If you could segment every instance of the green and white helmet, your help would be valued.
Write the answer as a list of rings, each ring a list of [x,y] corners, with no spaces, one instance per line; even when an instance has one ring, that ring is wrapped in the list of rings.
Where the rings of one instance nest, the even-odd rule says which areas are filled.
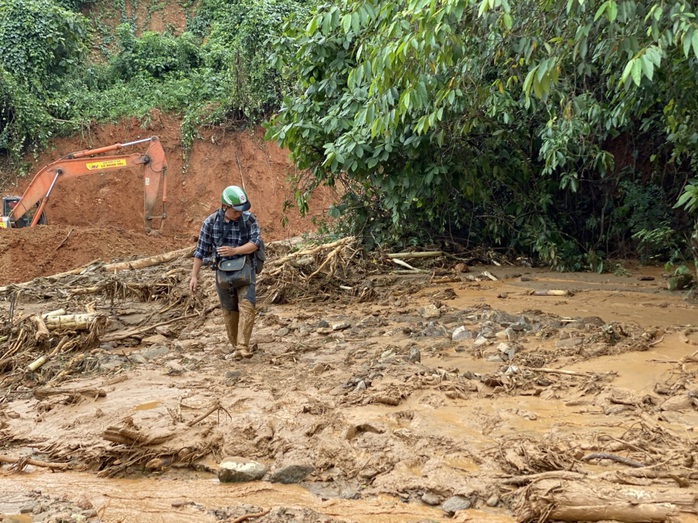
[[[241,187],[233,185],[234,186],[229,186],[224,189],[221,196],[221,200],[222,204],[233,208],[238,211],[245,211],[249,210],[251,206],[246,193]]]

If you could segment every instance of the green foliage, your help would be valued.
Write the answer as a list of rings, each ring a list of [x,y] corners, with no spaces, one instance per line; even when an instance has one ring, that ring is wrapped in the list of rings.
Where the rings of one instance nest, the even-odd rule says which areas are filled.
[[[119,50],[111,61],[114,72],[119,79],[128,80],[136,76],[146,75],[156,79],[161,79],[173,74],[184,75],[189,74],[203,62],[199,48],[200,42],[190,33],[186,32],[178,37],[146,31],[138,39],[134,33],[133,27],[128,24],[120,24],[116,30]]]
[[[50,0],[0,0],[0,64],[6,71],[24,82],[26,88],[30,89],[40,96],[48,95],[47,91],[57,86],[57,79],[63,76],[78,65],[86,49],[85,43],[88,36],[86,21],[82,16],[58,6]]]
[[[306,27],[289,27],[277,48],[296,53],[288,64],[301,80],[268,128],[268,136],[291,150],[299,168],[309,168],[316,185],[341,183],[350,188],[338,213],[357,225],[367,242],[423,242],[442,237],[534,254],[557,269],[598,268],[613,250],[628,248],[632,233],[668,219],[672,227],[680,224],[680,215],[639,196],[652,194],[662,203],[679,198],[674,181],[687,177],[696,149],[688,146],[695,140],[697,56],[692,44],[696,28],[694,8],[689,2],[660,3],[570,0],[509,2],[505,0],[412,0],[398,4],[384,0],[348,0],[320,7]],[[638,143],[632,155],[652,172],[630,171],[628,180],[622,180],[615,157],[607,148],[613,141],[637,136],[654,147],[652,158]],[[631,194],[619,190],[621,180],[638,189]]]
[[[75,127],[61,118],[66,112],[64,101],[59,94],[61,87],[61,79],[79,67],[85,52],[88,33],[86,20],[80,15],[59,6],[48,0],[0,0],[0,99],[0,150],[17,161],[26,149],[46,142],[50,137]]]
[[[237,121],[256,121],[277,108],[283,96],[288,90],[288,82],[277,68],[273,56],[272,37],[281,34],[284,22],[290,19],[303,20],[307,17],[306,3],[284,0],[246,0],[232,3],[222,0],[203,0],[191,25],[192,31],[206,37],[202,52],[206,58],[206,66],[212,70],[219,71],[227,92],[220,104],[226,109],[220,114]]]
[[[55,3],[60,6],[74,11],[79,12],[83,7],[88,6],[94,4],[98,0],[56,0]]]

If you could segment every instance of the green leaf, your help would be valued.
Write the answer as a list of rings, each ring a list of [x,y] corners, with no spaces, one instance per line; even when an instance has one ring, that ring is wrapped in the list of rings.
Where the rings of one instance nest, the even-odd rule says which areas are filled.
[[[634,65],[635,59],[631,59],[626,65],[623,72],[621,76],[621,83],[625,83],[632,70]]]
[[[345,33],[349,33],[351,29],[352,19],[351,14],[345,14],[342,18],[342,27]]]
[[[503,23],[507,30],[511,30],[513,26],[513,21],[511,16],[507,13],[504,13],[502,17]]]
[[[604,14],[607,9],[609,5],[609,1],[608,0],[602,4],[598,9],[594,17],[594,21],[597,21]]]
[[[642,74],[642,65],[640,60],[634,58],[634,62],[632,68],[631,75],[634,83],[639,87],[641,82]]]
[[[645,75],[650,81],[653,79],[654,65],[647,55],[648,54],[644,54],[640,59],[642,66],[643,71]]]
[[[530,92],[532,87],[533,81],[537,73],[538,66],[531,69],[527,75],[522,87],[523,91],[528,95]]]
[[[618,11],[618,7],[617,2],[613,0],[609,0],[608,5],[607,15],[609,22],[613,23],[616,20]]]

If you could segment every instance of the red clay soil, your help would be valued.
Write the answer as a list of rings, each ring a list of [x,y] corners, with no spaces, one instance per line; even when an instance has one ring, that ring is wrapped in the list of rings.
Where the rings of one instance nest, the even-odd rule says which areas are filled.
[[[273,143],[263,141],[263,130],[237,132],[215,129],[196,142],[186,155],[181,146],[178,121],[154,111],[146,128],[134,121],[92,129],[90,135],[75,139],[60,139],[34,163],[33,173],[2,188],[2,195],[20,195],[40,168],[72,152],[158,136],[167,155],[167,218],[158,234],[146,234],[143,223],[143,176],[140,172],[128,170],[90,175],[57,183],[45,210],[48,225],[22,229],[0,230],[0,285],[21,282],[77,268],[96,260],[108,262],[158,254],[193,245],[202,220],[217,208],[222,188],[232,184],[244,186],[252,204],[252,211],[259,221],[266,242],[297,236],[317,229],[316,222],[324,218],[327,209],[336,196],[327,190],[315,195],[308,216],[302,218],[292,204],[284,211],[284,202],[293,202],[293,193],[288,187],[287,176],[295,171],[287,153]],[[124,154],[146,151],[147,145],[142,148],[124,149]],[[7,172],[1,179],[12,180]]]

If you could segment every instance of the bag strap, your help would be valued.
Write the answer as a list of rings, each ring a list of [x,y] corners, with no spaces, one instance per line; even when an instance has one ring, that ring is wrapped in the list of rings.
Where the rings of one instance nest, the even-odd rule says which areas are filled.
[[[224,218],[224,213],[223,209],[219,209],[218,213],[217,211],[216,221],[222,221],[223,226],[222,227],[222,232],[218,238],[215,237],[213,238],[215,246],[218,247],[222,246],[224,239],[228,234],[232,228],[232,222],[226,222]]]
[[[241,244],[243,245],[250,241],[250,237],[248,228],[246,222],[245,224],[244,216],[241,216],[241,221],[239,226],[241,231]],[[256,220],[251,213],[249,216],[249,222],[252,224],[256,223]]]

